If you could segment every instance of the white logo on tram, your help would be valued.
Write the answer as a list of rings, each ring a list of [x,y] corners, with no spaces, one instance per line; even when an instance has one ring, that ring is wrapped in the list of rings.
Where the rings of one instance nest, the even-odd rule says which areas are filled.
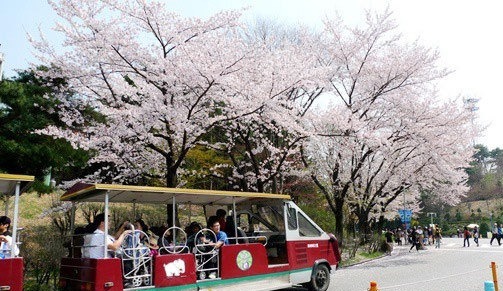
[[[182,259],[178,259],[174,261],[167,264],[164,264],[164,268],[166,276],[168,277],[179,276],[184,273],[185,273],[185,264],[183,260]]]
[[[315,244],[308,244],[307,247],[310,248],[318,248],[318,246],[319,248],[318,243],[313,243]]]

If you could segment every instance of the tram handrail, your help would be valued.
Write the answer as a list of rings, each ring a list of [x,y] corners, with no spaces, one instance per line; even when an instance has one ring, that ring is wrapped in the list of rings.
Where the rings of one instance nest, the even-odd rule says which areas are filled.
[[[261,243],[265,246],[267,245],[268,241],[268,240],[267,236],[262,235],[258,236],[247,236],[229,237],[227,238],[230,242],[231,240],[236,241],[236,244],[245,244],[257,242]],[[246,240],[248,241],[244,243],[240,243],[239,240]],[[249,242],[252,240],[254,240],[253,242]]]

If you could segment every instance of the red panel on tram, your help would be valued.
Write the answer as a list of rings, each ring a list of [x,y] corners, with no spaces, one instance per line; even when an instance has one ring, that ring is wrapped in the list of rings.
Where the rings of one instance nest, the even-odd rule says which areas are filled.
[[[176,286],[196,283],[196,273],[195,258],[194,254],[183,253],[181,254],[173,254],[159,255],[154,257],[154,285],[157,287]]]
[[[117,258],[100,259],[62,258],[61,262],[60,277],[60,287],[64,290],[104,290],[108,291],[123,290],[123,286],[121,260]]]
[[[299,269],[303,268],[312,267],[315,261],[321,259],[327,260],[330,265],[334,265],[338,263],[334,252],[333,244],[328,240],[301,240],[297,241],[286,241],[289,263],[292,269]]]
[[[10,258],[8,259],[0,259],[0,287],[9,286],[11,291],[23,291],[23,258]]]
[[[252,243],[249,244],[225,245],[221,247],[220,254],[220,275],[222,279],[226,279],[268,273],[272,272],[268,268],[268,261],[265,246],[259,243]]]

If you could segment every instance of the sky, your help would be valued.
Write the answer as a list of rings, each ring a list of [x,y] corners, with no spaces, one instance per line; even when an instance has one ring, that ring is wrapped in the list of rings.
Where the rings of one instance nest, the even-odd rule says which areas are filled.
[[[428,0],[418,1],[396,0],[166,0],[167,8],[183,15],[193,17],[207,17],[221,10],[248,7],[244,15],[245,19],[269,18],[288,25],[302,24],[317,28],[322,27],[322,19],[338,13],[350,24],[357,24],[362,21],[365,9],[382,12],[388,6],[399,26],[398,30],[409,40],[418,40],[423,44],[440,51],[441,65],[454,71],[439,84],[439,94],[446,98],[475,98],[479,100],[477,105],[479,118],[477,122],[487,127],[481,137],[474,142],[486,145],[491,149],[498,147],[503,148],[503,100],[499,86],[502,77],[500,71],[503,66],[503,17],[499,17],[503,9],[503,1],[497,0],[474,1],[456,0]],[[30,0],[16,1],[11,0],[0,3],[0,51],[4,56],[3,73],[5,77],[14,77],[16,69],[27,69],[30,63],[36,61],[31,53],[32,49],[27,37],[28,33],[36,37],[40,28],[50,41],[61,42],[58,36],[50,31],[57,17],[46,0]]]

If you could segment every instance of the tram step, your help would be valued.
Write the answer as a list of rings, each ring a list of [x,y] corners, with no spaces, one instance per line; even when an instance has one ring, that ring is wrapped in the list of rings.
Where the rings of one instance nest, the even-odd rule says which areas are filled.
[[[223,291],[248,290],[258,291],[275,290],[291,287],[293,286],[289,281],[289,276],[285,275],[280,277],[263,279],[238,283],[232,283],[226,284],[222,281],[223,284],[218,286],[204,287],[201,288],[200,291],[212,291],[216,290]]]

